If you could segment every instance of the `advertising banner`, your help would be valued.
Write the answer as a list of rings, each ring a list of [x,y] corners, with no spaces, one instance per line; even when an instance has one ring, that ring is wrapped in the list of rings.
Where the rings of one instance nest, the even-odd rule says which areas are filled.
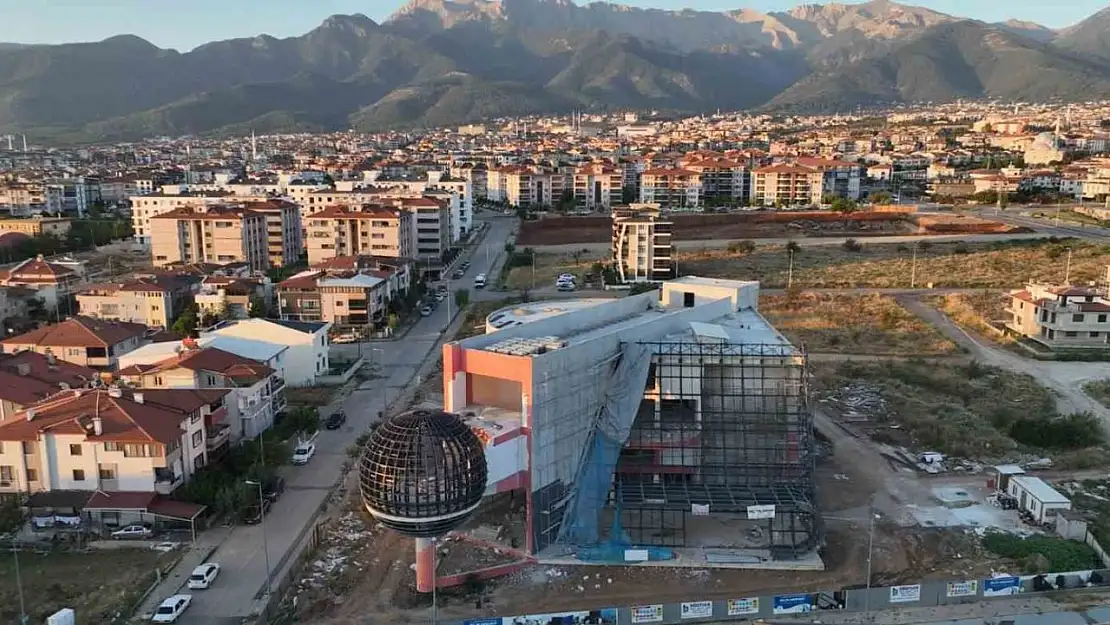
[[[614,607],[599,610],[562,612],[545,614],[519,616],[503,619],[504,625],[616,625],[617,619],[617,611]],[[499,620],[498,625],[502,624]]]
[[[502,625],[502,619],[498,617],[496,618],[491,618],[473,619],[464,621],[462,625]]]
[[[737,616],[753,614],[757,614],[760,609],[760,605],[759,598],[745,598],[741,599],[731,599],[727,601],[727,616]]]
[[[649,623],[663,622],[663,604],[650,605],[631,606],[631,620],[632,624]]]
[[[814,595],[801,593],[799,594],[794,594],[775,596],[773,599],[773,614],[787,614],[804,613],[815,611],[816,607]]]
[[[950,598],[977,596],[978,592],[978,580],[968,580],[962,581],[947,582],[946,586],[946,596]]]
[[[697,602],[685,602],[681,603],[681,619],[703,618],[712,617],[713,613],[713,601],[699,601]]]
[[[751,520],[758,519],[771,519],[775,518],[775,504],[770,504],[768,505],[751,505],[747,506],[747,518]]]
[[[896,603],[919,602],[921,595],[921,586],[919,585],[908,585],[894,586],[890,587],[890,597],[889,599],[891,603]]]
[[[1021,593],[1020,578],[1015,576],[1005,576],[993,578],[983,580],[983,597],[1006,596]]]

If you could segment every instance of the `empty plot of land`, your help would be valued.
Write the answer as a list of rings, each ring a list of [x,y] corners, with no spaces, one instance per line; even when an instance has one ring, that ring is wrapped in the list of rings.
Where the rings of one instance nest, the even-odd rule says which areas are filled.
[[[1070,281],[1077,284],[1103,278],[1110,247],[1073,240],[1033,240],[966,243],[870,244],[861,239],[857,252],[842,246],[806,247],[794,250],[792,285],[805,288],[884,288],[935,287],[999,289],[1024,287],[1030,281],[1060,283],[1065,279],[1068,249],[1072,251]],[[678,254],[678,262],[681,274],[723,278],[759,280],[766,288],[785,287],[790,271],[790,252],[785,245],[758,246],[752,253],[731,253],[723,250]]]
[[[943,337],[936,329],[920,320],[890,297],[872,294],[852,295],[801,292],[784,295],[764,296],[760,298],[760,311],[773,325],[796,345],[804,345],[810,352],[831,352],[841,354],[858,354],[904,356],[945,355],[957,352],[955,344]]]
[[[607,263],[611,259],[592,253],[578,253],[555,254],[549,253],[536,253],[534,268],[532,264],[514,267],[509,270],[506,284],[509,289],[528,289],[554,286],[557,277],[564,273],[571,273],[577,277],[579,286],[583,284],[583,278],[593,267],[597,263]]]
[[[31,622],[42,623],[53,613],[65,607],[74,608],[82,623],[111,622],[117,613],[129,609],[154,579],[155,568],[173,560],[174,554],[163,554],[139,548],[125,548],[83,553],[69,552],[40,555],[30,551],[22,551],[19,555],[20,576],[26,610]],[[11,553],[4,553],[5,565],[0,566],[0,622],[16,623],[19,619],[19,599]]]
[[[987,289],[976,293],[954,293],[932,298],[930,302],[956,324],[965,330],[970,331],[1000,344],[1008,344],[1013,342],[1012,336],[1000,332],[1000,325],[1008,315],[1005,311],[1007,300],[1002,291]]]
[[[983,461],[1011,460],[1025,454],[1040,457],[1046,455],[1061,457],[1091,449],[1101,453],[1102,435],[1100,424],[1092,415],[1057,415],[1055,394],[1040,385],[1032,376],[1014,373],[972,362],[966,365],[944,364],[918,360],[903,362],[859,362],[814,365],[815,381],[821,401],[843,421],[868,434],[877,441],[902,446],[914,451],[935,450],[953,456]]]

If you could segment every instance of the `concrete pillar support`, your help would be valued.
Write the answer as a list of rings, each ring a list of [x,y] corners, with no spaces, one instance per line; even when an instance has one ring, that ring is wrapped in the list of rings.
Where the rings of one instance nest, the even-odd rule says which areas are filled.
[[[418,537],[415,541],[415,570],[417,591],[423,593],[429,593],[433,591],[435,580],[435,546],[431,539]]]

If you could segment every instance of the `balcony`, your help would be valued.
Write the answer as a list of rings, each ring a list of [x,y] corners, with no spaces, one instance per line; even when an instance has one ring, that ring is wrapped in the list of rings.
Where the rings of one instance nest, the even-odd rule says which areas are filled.
[[[155,470],[155,474],[154,489],[156,493],[163,495],[170,495],[174,490],[182,485],[184,481],[183,476],[173,474],[171,470],[159,468]]]
[[[287,406],[287,401],[284,393],[274,395],[271,401],[271,407],[273,414],[277,414],[284,410]]]
[[[271,394],[275,394],[285,388],[286,382],[283,377],[277,376],[275,375],[270,378],[269,390]]]
[[[215,427],[207,428],[206,435],[206,449],[210,452],[228,444],[230,440],[231,430],[230,426],[226,425],[222,425]]]

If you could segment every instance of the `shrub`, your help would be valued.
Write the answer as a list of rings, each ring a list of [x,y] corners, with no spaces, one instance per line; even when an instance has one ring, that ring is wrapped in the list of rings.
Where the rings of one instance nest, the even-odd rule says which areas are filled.
[[[733,241],[728,244],[727,248],[730,253],[737,254],[750,254],[756,250],[756,244],[749,240],[744,240],[740,241]]]
[[[849,252],[858,252],[862,251],[863,247],[858,241],[852,238],[848,238],[850,239],[846,239],[842,245],[843,249]]]
[[[1050,419],[1033,417],[1029,417],[1017,420],[1010,428],[1009,435],[1017,442],[1037,447],[1057,449],[1077,449],[1099,445],[1105,440],[1099,419],[1091,413],[1081,412],[1062,416]]]
[[[1036,536],[1022,537],[1003,533],[993,532],[986,535],[983,540],[984,547],[990,551],[1003,557],[1030,562],[1029,557],[1038,554],[1044,556],[1048,563],[1048,570],[1026,571],[1030,573],[1063,572],[1086,570],[1096,567],[1094,551],[1084,543],[1051,536]]]

